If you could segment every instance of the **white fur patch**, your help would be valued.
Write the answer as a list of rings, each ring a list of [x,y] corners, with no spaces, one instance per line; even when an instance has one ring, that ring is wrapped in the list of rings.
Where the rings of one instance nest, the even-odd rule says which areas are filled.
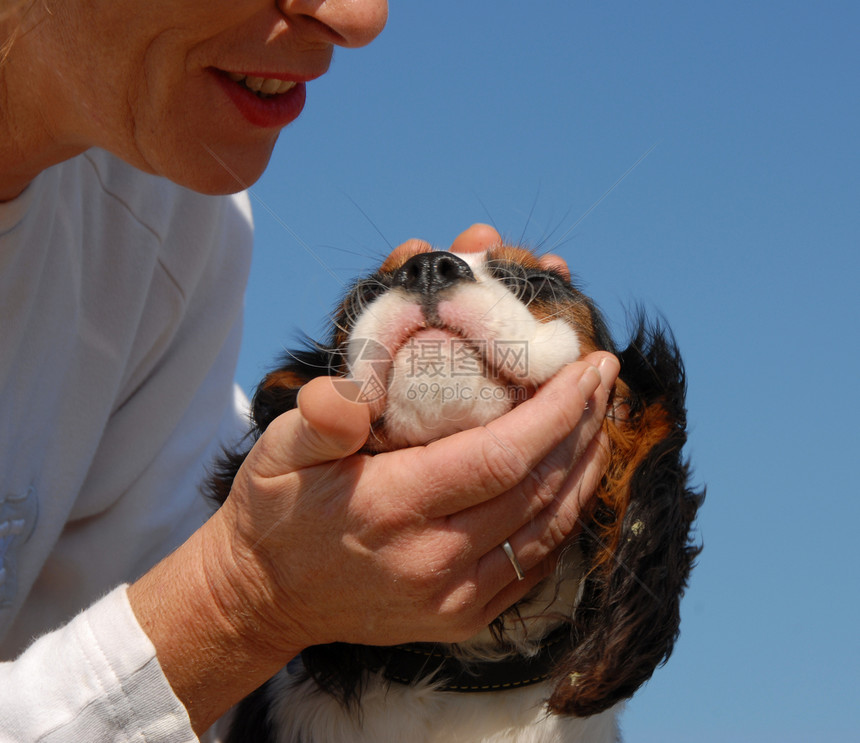
[[[561,319],[539,320],[502,282],[492,276],[485,266],[485,254],[458,254],[471,268],[476,281],[461,281],[445,290],[435,309],[442,327],[431,327],[414,295],[395,287],[370,302],[354,325],[348,348],[348,364],[353,378],[360,380],[378,377],[378,396],[373,400],[374,418],[385,412],[385,431],[389,444],[396,447],[423,444],[461,430],[485,424],[513,408],[566,364],[580,358],[580,343],[573,329]],[[379,360],[387,354],[387,363]]]
[[[318,689],[312,681],[301,681],[300,674],[292,675],[284,668],[269,686],[271,707],[270,717],[277,731],[277,743],[455,743],[613,743],[618,740],[617,716],[624,704],[587,718],[548,715],[543,702],[551,691],[547,685],[540,684],[512,691],[469,694],[436,692],[430,682],[411,686],[387,683],[371,678],[362,694],[360,711],[347,709],[336,700]]]

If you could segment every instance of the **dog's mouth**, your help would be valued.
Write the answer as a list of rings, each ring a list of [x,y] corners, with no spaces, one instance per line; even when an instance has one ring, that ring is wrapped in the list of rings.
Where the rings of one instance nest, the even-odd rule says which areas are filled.
[[[350,349],[357,356],[352,368],[355,380],[361,385],[363,398],[371,404],[374,448],[378,451],[410,445],[424,444],[441,437],[489,422],[532,396],[536,388],[526,375],[527,344],[497,341],[465,332],[460,328],[423,318],[399,324],[396,333],[369,341],[351,338]]]
[[[346,351],[348,373],[362,387],[361,398],[370,404],[379,451],[426,443],[471,428],[486,424],[533,396],[538,386],[579,355],[579,344],[575,330],[562,319],[539,316],[521,298],[475,263],[470,270],[476,280],[460,281],[431,292],[418,292],[398,285],[362,307],[354,323]]]
[[[406,333],[392,351],[393,369],[405,363],[405,370],[412,379],[479,378],[493,381],[510,386],[527,384],[527,372],[525,360],[527,345],[521,341],[517,350],[513,342],[473,336],[459,328],[439,322],[429,321]]]

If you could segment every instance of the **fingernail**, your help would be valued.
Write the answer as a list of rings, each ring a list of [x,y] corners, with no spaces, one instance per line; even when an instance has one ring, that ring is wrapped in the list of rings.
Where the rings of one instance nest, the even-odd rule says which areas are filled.
[[[596,391],[601,382],[601,376],[597,367],[589,366],[583,374],[578,383],[579,390],[585,400],[588,401]]]
[[[607,355],[602,358],[598,364],[597,369],[601,379],[601,382],[605,389],[609,390],[617,379],[620,369],[620,364],[614,355]]]

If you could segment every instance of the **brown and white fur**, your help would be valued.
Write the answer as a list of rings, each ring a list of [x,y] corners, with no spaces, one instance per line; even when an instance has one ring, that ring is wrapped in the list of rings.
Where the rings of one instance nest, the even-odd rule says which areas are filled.
[[[337,644],[308,649],[236,708],[228,743],[546,743],[618,740],[617,715],[624,701],[669,657],[679,630],[679,603],[697,551],[689,537],[702,494],[692,490],[682,450],[685,442],[685,375],[679,353],[667,329],[639,318],[629,346],[616,348],[595,305],[560,273],[543,268],[532,251],[506,245],[481,253],[424,252],[413,255],[394,253],[374,275],[356,282],[339,308],[330,340],[291,355],[261,383],[251,407],[257,435],[278,415],[294,406],[299,387],[319,375],[347,376],[361,384],[362,396],[372,405],[373,428],[364,451],[371,454],[430,441],[495,419],[529,396],[564,365],[598,348],[616,353],[622,365],[605,425],[611,461],[579,536],[567,547],[557,573],[469,642],[448,646],[418,644],[394,649]],[[211,485],[216,498],[224,501],[244,453],[228,455]],[[514,667],[530,657],[540,668],[533,679],[505,682],[506,663]],[[414,655],[423,658],[423,671],[403,673],[398,664]],[[465,692],[447,677],[459,668]]]

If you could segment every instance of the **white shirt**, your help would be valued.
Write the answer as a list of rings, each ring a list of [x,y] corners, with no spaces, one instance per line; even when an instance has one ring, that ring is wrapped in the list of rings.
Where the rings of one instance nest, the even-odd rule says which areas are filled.
[[[122,588],[94,607],[100,596],[135,578],[184,541],[210,512],[198,489],[214,454],[244,430],[243,399],[235,390],[233,377],[241,330],[242,300],[250,261],[251,221],[247,197],[207,197],[138,171],[102,151],[92,150],[43,172],[15,201],[0,205],[0,660],[11,661],[0,665],[0,741],[194,741],[187,719],[164,723],[182,711],[160,671],[151,645],[135,620]],[[86,611],[56,635],[45,637],[18,660],[12,661],[35,637],[69,621],[81,609]],[[75,645],[61,653],[59,642]]]

